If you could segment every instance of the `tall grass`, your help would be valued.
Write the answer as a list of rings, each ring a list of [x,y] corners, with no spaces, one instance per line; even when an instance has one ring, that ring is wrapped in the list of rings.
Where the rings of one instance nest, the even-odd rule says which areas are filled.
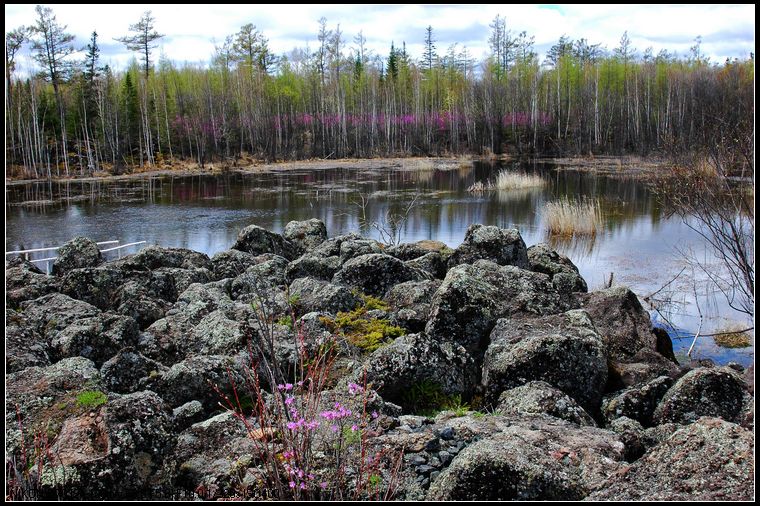
[[[553,235],[570,236],[580,235],[585,236],[595,236],[602,226],[602,218],[598,200],[571,201],[567,199],[547,203],[543,208],[549,233]]]
[[[544,179],[537,175],[518,172],[501,171],[497,176],[495,186],[499,190],[508,190],[528,188],[541,187],[546,184]]]

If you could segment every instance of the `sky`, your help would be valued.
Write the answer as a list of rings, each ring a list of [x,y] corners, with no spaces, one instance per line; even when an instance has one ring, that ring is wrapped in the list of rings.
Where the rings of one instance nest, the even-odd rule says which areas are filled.
[[[375,4],[353,5],[172,5],[150,4],[110,5],[50,5],[59,24],[67,25],[66,31],[76,36],[73,47],[80,49],[86,45],[93,30],[97,30],[102,62],[123,70],[135,55],[114,39],[130,34],[129,25],[137,22],[145,10],[152,10],[156,30],[165,35],[154,55],[163,55],[176,63],[207,64],[214,51],[214,46],[238,31],[243,24],[252,23],[268,38],[271,51],[278,55],[289,53],[293,48],[317,48],[318,19],[325,16],[329,30],[340,26],[348,51],[354,46],[353,38],[362,30],[368,48],[386,58],[392,41],[399,48],[404,41],[408,52],[414,60],[421,58],[427,25],[432,26],[438,52],[442,54],[455,42],[468,48],[472,57],[481,60],[488,54],[489,25],[498,14],[506,18],[507,28],[516,34],[524,30],[535,37],[535,48],[542,61],[547,50],[563,35],[576,39],[583,38],[611,49],[617,46],[625,30],[639,54],[651,45],[656,55],[662,48],[686,56],[698,35],[702,37],[701,51],[715,63],[722,63],[727,57],[747,58],[755,49],[755,5],[498,5],[399,5]],[[32,25],[36,18],[35,5],[5,4],[5,32],[22,25]],[[28,57],[30,49],[26,45],[18,59],[17,71],[25,73],[34,65]]]

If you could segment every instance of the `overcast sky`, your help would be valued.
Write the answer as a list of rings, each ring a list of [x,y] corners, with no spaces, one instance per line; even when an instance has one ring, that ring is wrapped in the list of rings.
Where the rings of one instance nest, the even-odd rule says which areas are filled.
[[[95,5],[58,5],[51,6],[60,24],[67,25],[67,32],[76,35],[74,46],[78,49],[85,46],[93,29],[98,32],[102,61],[122,70],[134,55],[113,39],[129,34],[129,25],[137,22],[144,11],[152,10],[157,30],[165,35],[155,55],[162,53],[172,61],[207,64],[212,54],[215,42],[220,43],[247,23],[252,23],[269,38],[270,48],[277,54],[289,53],[294,47],[316,49],[319,17],[324,16],[330,29],[339,24],[349,50],[353,45],[353,37],[362,29],[370,49],[386,57],[392,40],[399,47],[405,40],[408,53],[417,60],[421,57],[426,26],[431,25],[439,54],[443,54],[451,43],[468,47],[472,56],[480,60],[488,53],[487,42],[490,31],[489,25],[498,13],[506,18],[507,27],[516,34],[524,30],[535,36],[536,48],[542,59],[547,49],[564,33],[572,39],[583,38],[611,49],[617,46],[625,30],[638,52],[652,45],[655,54],[661,49],[685,55],[698,35],[702,35],[702,52],[714,62],[722,62],[728,57],[746,58],[755,46],[755,5],[749,5],[463,5]],[[6,32],[21,25],[32,25],[36,19],[35,5],[11,5],[5,4]],[[28,65],[22,56],[19,71],[25,72]]]

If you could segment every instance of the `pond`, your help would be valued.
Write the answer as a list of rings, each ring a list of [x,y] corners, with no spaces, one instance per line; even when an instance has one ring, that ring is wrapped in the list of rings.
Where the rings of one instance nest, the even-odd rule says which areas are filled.
[[[318,218],[325,222],[330,236],[354,231],[379,239],[388,214],[400,214],[414,202],[398,235],[403,243],[432,238],[454,247],[460,244],[470,223],[518,228],[527,245],[548,241],[553,248],[568,256],[578,267],[591,290],[603,287],[613,273],[613,283],[628,285],[641,298],[655,292],[680,273],[676,280],[657,293],[656,298],[670,301],[652,316],[658,324],[666,318],[680,331],[672,333],[675,350],[687,350],[699,325],[699,313],[704,314],[703,335],[730,325],[752,327],[752,320],[730,308],[720,295],[693,296],[704,291],[704,276],[687,269],[679,251],[691,250],[705,258],[711,257],[702,238],[678,218],[666,218],[645,185],[635,179],[564,170],[547,163],[489,163],[473,162],[441,168],[420,164],[374,169],[347,168],[284,170],[239,174],[180,176],[147,176],[143,178],[105,181],[38,182],[6,186],[6,251],[58,246],[80,234],[97,241],[119,240],[122,244],[140,241],[167,247],[183,247],[213,255],[232,246],[240,229],[253,223],[280,233],[289,221]],[[597,199],[601,206],[605,228],[591,240],[555,241],[548,236],[543,210],[545,203],[566,197],[572,199]],[[536,174],[547,181],[544,187],[476,194],[466,191],[473,182],[492,180],[499,170],[518,170]],[[721,364],[731,360],[747,365],[753,362],[754,347],[730,350],[717,347],[711,337],[702,337],[696,348],[695,357],[709,357]],[[362,229],[362,219],[382,226]],[[31,259],[50,256],[50,251],[32,254]]]

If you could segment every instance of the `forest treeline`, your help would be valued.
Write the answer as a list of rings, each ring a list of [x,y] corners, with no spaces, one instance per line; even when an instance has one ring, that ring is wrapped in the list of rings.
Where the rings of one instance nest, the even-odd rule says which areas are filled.
[[[614,50],[562,36],[540,62],[532,36],[508,30],[505,18],[499,16],[490,24],[488,59],[477,61],[458,43],[439,50],[432,25],[421,35],[425,49],[420,59],[411,58],[403,44],[390,43],[387,56],[371,53],[361,32],[348,42],[344,33],[320,18],[317,50],[296,49],[286,55],[274,56],[263,33],[249,23],[217,45],[208,65],[181,65],[153,55],[162,35],[156,31],[157,21],[148,10],[119,40],[138,57],[129,68],[118,70],[101,64],[97,33],[93,31],[89,44],[78,51],[50,8],[38,6],[35,24],[6,32],[6,165],[28,178],[86,174],[104,170],[120,172],[139,166],[160,166],[177,159],[234,164],[243,155],[265,160],[422,155],[511,153],[528,154],[648,154],[674,150],[705,150],[718,143],[754,146],[754,57],[713,65],[702,56],[698,37],[688,56],[634,49],[626,33]],[[20,76],[15,73],[16,59],[21,49],[28,46],[39,68],[36,75]]]

